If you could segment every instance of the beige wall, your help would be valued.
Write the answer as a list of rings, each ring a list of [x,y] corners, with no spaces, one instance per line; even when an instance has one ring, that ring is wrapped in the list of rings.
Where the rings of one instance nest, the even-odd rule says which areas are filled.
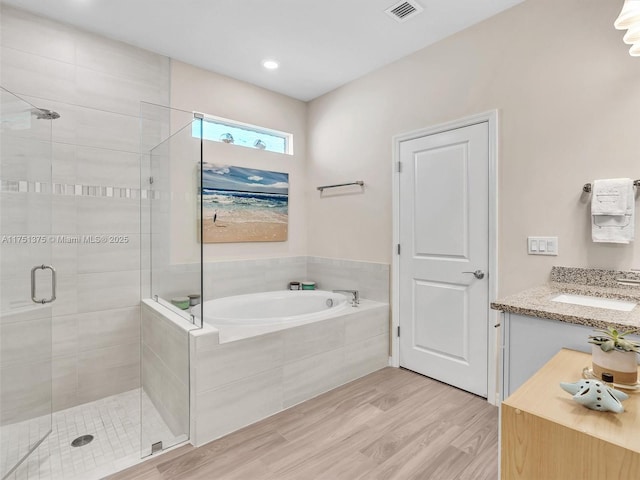
[[[205,260],[217,260],[225,258],[249,258],[306,254],[307,223],[306,218],[306,103],[227,77],[176,61],[172,61],[171,82],[171,107],[180,109],[205,113],[293,134],[293,155],[285,155],[228,145],[215,142],[204,142],[204,161],[213,163],[234,165],[289,173],[289,233],[287,242],[259,243],[210,244],[205,245]],[[196,220],[182,215],[173,215],[171,223],[177,222],[172,230],[172,261],[177,263],[198,261],[200,256],[195,231]],[[175,170],[171,182],[186,182],[193,186],[193,170],[180,169],[184,176],[179,178]],[[184,185],[178,191],[188,191],[188,186]],[[184,230],[192,233],[184,236]]]
[[[309,190],[323,182],[364,180],[368,186],[365,195],[327,197],[309,196],[309,255],[387,262],[391,262],[392,212],[391,202],[392,170],[391,136],[492,109],[499,110],[499,236],[500,296],[546,281],[552,265],[628,268],[640,266],[640,240],[629,246],[593,244],[590,239],[588,199],[581,197],[581,186],[595,178],[640,177],[640,138],[637,117],[640,107],[640,59],[629,57],[620,32],[612,27],[622,3],[596,0],[530,0],[439,43],[407,57],[309,103]],[[560,253],[558,257],[527,256],[526,235],[559,236]]]

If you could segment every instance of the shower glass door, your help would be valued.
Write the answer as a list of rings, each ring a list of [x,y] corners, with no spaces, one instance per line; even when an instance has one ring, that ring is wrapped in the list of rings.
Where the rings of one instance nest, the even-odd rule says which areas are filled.
[[[194,131],[200,131],[201,119],[194,117],[194,113],[143,103],[141,107],[142,152],[141,163],[141,190],[145,192],[142,196],[141,209],[142,267],[141,290],[143,297],[141,320],[141,456],[147,456],[188,440],[190,433],[190,332],[202,326],[198,307],[190,305],[202,298],[202,244],[200,240],[200,180],[202,144],[200,135],[194,135]]]
[[[51,225],[52,209],[51,204],[52,122],[44,112],[0,87],[1,100],[0,109],[0,375],[0,479],[7,478],[32,453],[51,431],[52,423],[52,302],[55,296],[55,274],[51,267]]]

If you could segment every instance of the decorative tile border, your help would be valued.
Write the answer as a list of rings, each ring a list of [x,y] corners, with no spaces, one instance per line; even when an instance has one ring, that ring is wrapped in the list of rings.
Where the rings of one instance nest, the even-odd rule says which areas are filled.
[[[161,199],[161,192],[152,190],[125,187],[105,186],[74,184],[49,183],[20,180],[0,180],[0,192],[5,193],[37,193],[70,196],[95,197],[111,198],[142,199]]]

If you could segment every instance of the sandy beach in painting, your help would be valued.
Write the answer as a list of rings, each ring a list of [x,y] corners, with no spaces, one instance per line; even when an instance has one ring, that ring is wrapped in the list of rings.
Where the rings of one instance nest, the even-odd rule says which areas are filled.
[[[287,224],[277,223],[251,222],[241,223],[222,222],[216,225],[210,224],[205,225],[204,236],[204,243],[250,242],[254,242],[259,241],[263,242],[274,241],[283,241],[287,240],[288,228]]]
[[[273,211],[235,210],[218,205],[218,208],[206,208],[204,222],[203,220],[204,230],[203,239],[205,243],[252,242],[286,241],[288,233],[287,215]],[[217,217],[214,225],[213,221],[213,214],[217,209]]]

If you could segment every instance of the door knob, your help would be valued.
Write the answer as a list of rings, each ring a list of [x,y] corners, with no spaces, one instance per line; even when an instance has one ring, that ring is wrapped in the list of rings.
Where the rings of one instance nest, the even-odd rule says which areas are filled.
[[[481,270],[478,269],[478,270],[471,272],[461,272],[463,273],[467,273],[472,274],[478,279],[483,279],[485,275],[485,273]]]

